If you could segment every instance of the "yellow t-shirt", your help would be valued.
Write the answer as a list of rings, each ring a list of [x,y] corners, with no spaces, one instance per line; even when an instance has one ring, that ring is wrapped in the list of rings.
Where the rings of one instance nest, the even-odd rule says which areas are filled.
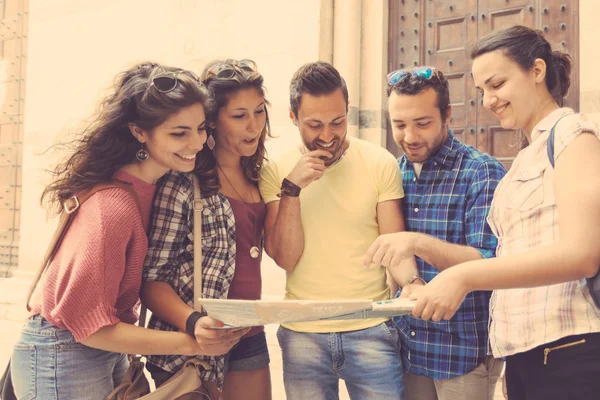
[[[368,248],[379,234],[376,210],[377,203],[403,197],[401,174],[397,161],[387,150],[363,140],[350,137],[350,145],[345,156],[336,164],[328,167],[321,179],[313,182],[300,193],[301,214],[305,243],[303,254],[293,272],[287,274],[285,299],[304,300],[354,300],[369,299],[376,301],[388,299],[389,292],[384,268],[375,266],[368,268],[363,267],[363,258]],[[264,167],[259,185],[261,194],[265,202],[279,201],[281,182],[291,171],[302,155],[299,149],[295,149],[268,163]],[[350,331],[371,327],[381,323],[386,319],[359,319],[309,322],[283,324],[286,328],[296,331],[317,333]]]

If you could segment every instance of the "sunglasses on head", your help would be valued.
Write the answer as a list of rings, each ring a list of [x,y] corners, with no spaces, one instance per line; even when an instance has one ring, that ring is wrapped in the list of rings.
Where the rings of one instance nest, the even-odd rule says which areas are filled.
[[[237,72],[257,72],[257,66],[255,62],[247,59],[243,59],[232,63],[221,63],[213,65],[207,72],[206,76],[204,80],[205,81],[214,76],[218,78],[229,79],[234,77]]]
[[[154,77],[149,87],[153,87],[157,90],[162,93],[167,93],[175,89],[179,81],[179,76],[184,73],[188,75],[200,83],[199,77],[194,73],[190,71],[186,70],[182,70],[177,72],[167,72],[161,73]]]
[[[435,67],[421,66],[422,67],[417,67],[411,70],[398,70],[391,72],[387,75],[387,80],[389,85],[394,85],[406,77],[410,75],[428,80],[433,78],[434,76],[440,79],[438,72]]]

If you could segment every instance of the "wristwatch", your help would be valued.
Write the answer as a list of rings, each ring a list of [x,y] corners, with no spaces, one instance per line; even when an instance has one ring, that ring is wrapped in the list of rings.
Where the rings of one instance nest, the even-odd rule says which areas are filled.
[[[298,197],[300,193],[301,189],[301,188],[286,178],[284,178],[282,182],[281,188],[281,192],[276,196],[280,197],[284,196],[293,197]]]
[[[413,284],[416,280],[420,280],[425,286],[427,283],[424,279],[417,275],[415,275],[411,277],[408,282],[409,284]]]
[[[189,316],[186,321],[186,332],[193,337],[195,337],[195,326],[197,321],[201,318],[208,315],[207,314],[206,312],[193,311]]]

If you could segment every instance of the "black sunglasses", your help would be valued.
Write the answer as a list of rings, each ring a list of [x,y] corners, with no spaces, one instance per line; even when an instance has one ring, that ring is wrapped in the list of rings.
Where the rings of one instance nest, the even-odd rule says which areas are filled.
[[[236,71],[245,72],[257,72],[257,66],[255,62],[247,59],[243,59],[232,63],[226,63],[216,64],[211,67],[207,72],[204,81],[206,81],[213,76],[218,78],[229,79],[234,78]]]
[[[184,73],[188,75],[198,82],[200,82],[199,78],[196,74],[191,71],[186,70],[182,70],[177,72],[168,72],[162,73],[158,75],[153,78],[149,88],[153,87],[157,90],[162,93],[167,93],[175,89],[179,81],[179,76]]]

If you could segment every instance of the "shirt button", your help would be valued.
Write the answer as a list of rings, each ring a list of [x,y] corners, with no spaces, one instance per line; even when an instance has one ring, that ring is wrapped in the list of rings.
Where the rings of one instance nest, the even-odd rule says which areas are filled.
[[[436,162],[434,162],[434,165],[437,166],[439,164]]]
[[[415,177],[414,176],[413,181],[416,181],[418,179]]]
[[[414,212],[418,212],[419,210],[419,208],[414,208]]]
[[[416,334],[413,330],[411,333],[412,338],[413,337],[417,335]]]

